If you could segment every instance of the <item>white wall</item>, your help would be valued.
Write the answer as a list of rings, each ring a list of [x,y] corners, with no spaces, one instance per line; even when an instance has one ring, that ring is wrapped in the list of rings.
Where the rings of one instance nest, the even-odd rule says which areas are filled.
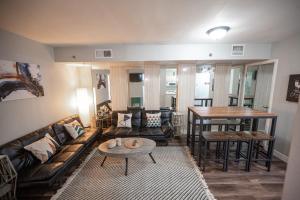
[[[300,103],[298,107],[298,112],[297,112],[294,120],[292,121],[294,122],[293,129],[292,134],[293,132],[291,147],[290,153],[288,161],[287,172],[285,178],[284,190],[283,191],[282,200],[298,200],[300,195],[299,184],[300,164],[300,158],[299,154],[300,144],[300,136],[299,132],[300,126],[299,120],[300,122]]]
[[[93,92],[92,73],[92,68],[90,67],[78,67],[78,72],[79,78],[78,87],[87,89],[88,98],[87,99],[89,104],[89,108],[88,113],[79,113],[84,126],[88,126],[91,125],[93,128],[95,124],[95,105],[93,102]],[[92,122],[91,124],[88,123]]]
[[[76,68],[68,67],[63,64],[54,64],[53,49],[44,45],[2,30],[0,30],[0,59],[14,61],[27,62],[41,65],[42,82],[44,89],[45,97],[27,99],[1,102],[0,105],[0,144],[5,143],[51,123],[73,114],[77,113],[75,104],[74,106],[75,90],[78,82],[77,78],[78,76]]]
[[[276,150],[285,155],[288,155],[291,141],[291,127],[293,127],[294,119],[297,108],[297,103],[288,102],[286,99],[289,77],[290,74],[300,74],[300,33],[298,35],[272,45],[272,57],[275,59],[279,59],[278,68],[275,87],[273,105],[273,111],[279,114],[279,116],[276,131],[276,138],[275,150]]]

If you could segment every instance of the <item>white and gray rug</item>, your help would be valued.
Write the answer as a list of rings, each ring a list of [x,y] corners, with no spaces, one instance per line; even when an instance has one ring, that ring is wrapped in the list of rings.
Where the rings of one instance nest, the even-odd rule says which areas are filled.
[[[118,200],[164,199],[169,200],[173,199],[188,200],[210,200],[214,199],[208,188],[202,175],[194,162],[188,153],[185,147],[177,146],[171,146],[167,147],[156,147],[153,153],[152,153],[157,163],[155,165],[149,156],[147,155],[129,159],[128,172],[128,176],[124,176],[125,164],[125,160],[123,159],[108,157],[102,168],[101,165],[103,158],[96,149],[92,152],[82,164],[67,181],[61,189],[51,198],[54,200],[72,199],[85,200],[89,199]]]

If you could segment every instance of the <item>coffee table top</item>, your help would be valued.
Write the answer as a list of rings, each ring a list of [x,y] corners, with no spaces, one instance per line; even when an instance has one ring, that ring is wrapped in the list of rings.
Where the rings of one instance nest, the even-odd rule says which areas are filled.
[[[128,157],[133,157],[139,155],[147,154],[151,153],[156,146],[156,145],[155,141],[149,139],[143,138],[139,138],[132,137],[128,138],[122,138],[122,144],[121,146],[117,146],[113,148],[109,149],[108,146],[108,145],[111,140],[109,140],[99,145],[98,149],[100,153],[106,156],[117,157],[125,158]],[[126,142],[124,141],[128,140],[131,139],[129,140],[135,139],[139,140],[143,142],[141,146],[137,148],[134,149],[128,148],[123,144]]]

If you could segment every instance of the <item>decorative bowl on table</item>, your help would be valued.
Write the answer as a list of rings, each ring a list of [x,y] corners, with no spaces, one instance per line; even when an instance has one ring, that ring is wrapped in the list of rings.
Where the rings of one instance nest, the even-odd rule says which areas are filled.
[[[124,142],[124,146],[127,148],[131,149],[135,149],[141,147],[143,145],[143,141],[139,139],[126,139]]]

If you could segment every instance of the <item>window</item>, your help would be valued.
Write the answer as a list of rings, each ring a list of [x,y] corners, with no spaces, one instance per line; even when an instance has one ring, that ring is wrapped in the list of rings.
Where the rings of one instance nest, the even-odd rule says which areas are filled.
[[[143,105],[144,87],[144,70],[142,69],[130,69],[129,71],[128,69],[129,79],[129,103],[128,107],[142,107]]]
[[[163,107],[172,107],[174,110],[176,106],[176,93],[177,87],[176,83],[177,75],[177,69],[174,67],[165,67],[160,69],[160,106]]]
[[[202,65],[196,67],[196,72],[195,95],[195,105],[198,106],[204,106],[206,105],[211,106],[213,97],[214,85],[214,67],[211,65]]]

